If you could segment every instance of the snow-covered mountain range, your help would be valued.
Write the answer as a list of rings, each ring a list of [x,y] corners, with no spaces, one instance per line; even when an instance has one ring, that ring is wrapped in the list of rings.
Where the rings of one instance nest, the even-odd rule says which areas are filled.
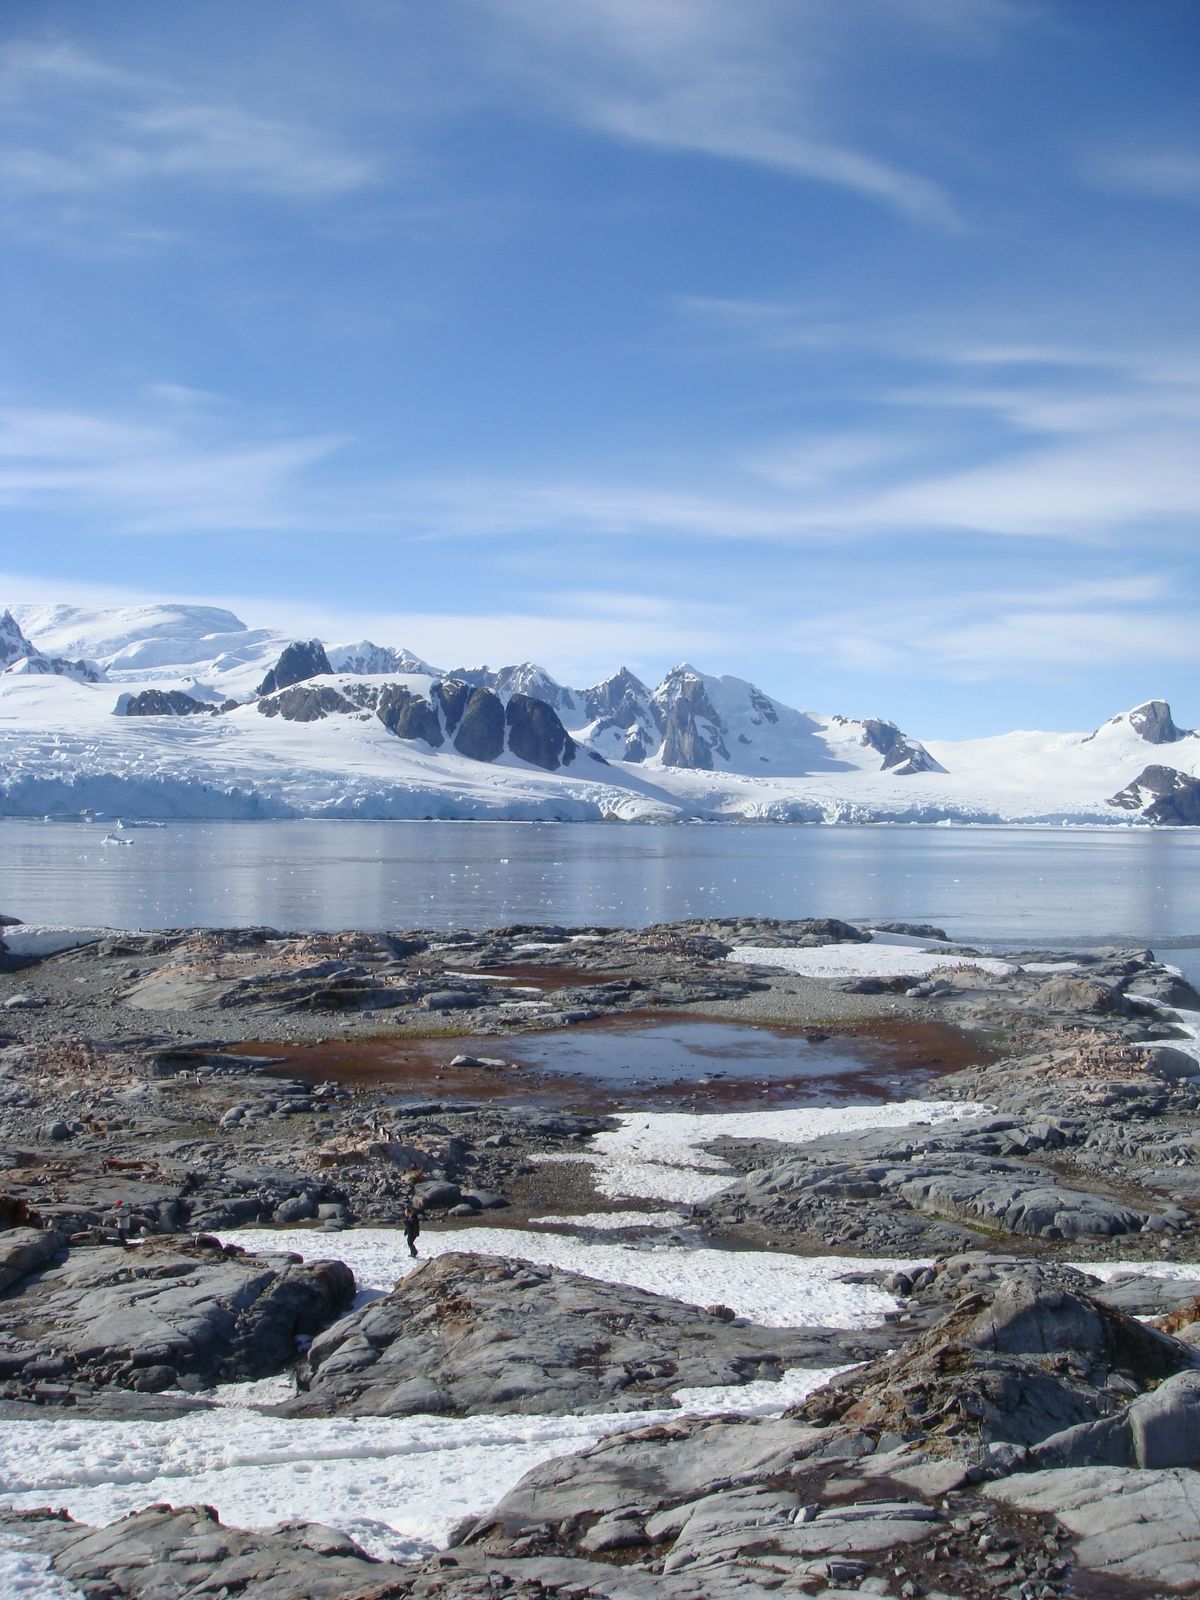
[[[362,641],[336,645],[249,627],[220,608],[168,604],[101,610],[53,604],[0,613],[0,815],[119,814],[155,818],[340,817],[686,820],[1145,823],[1200,824],[1200,734],[1176,727],[1166,701],[1151,700],[1085,734],[1018,733],[967,741],[922,741],[888,721],[795,710],[743,680],[677,665],[653,690],[624,668],[588,689],[563,686],[534,664],[441,670],[409,651]]]

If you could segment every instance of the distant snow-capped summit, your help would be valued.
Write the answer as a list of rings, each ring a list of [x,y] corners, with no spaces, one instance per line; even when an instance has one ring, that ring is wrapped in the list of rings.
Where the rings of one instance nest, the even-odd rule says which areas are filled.
[[[0,616],[0,671],[15,674],[44,674],[68,677],[84,682],[100,682],[103,676],[103,671],[89,661],[81,659],[72,660],[62,656],[49,656],[34,646],[26,636],[12,611],[6,609]]]
[[[976,821],[1194,824],[1200,816],[1200,735],[1176,725],[1166,700],[1147,700],[1087,733],[1020,732],[976,739],[922,742],[882,716],[858,718],[793,709],[749,681],[679,663],[653,689],[625,667],[587,688],[564,686],[534,662],[440,673],[410,651],[366,641],[336,646],[246,624],[222,608],[166,604],[116,608],[25,606],[0,615],[0,815],[70,814],[89,808],[155,816],[390,816],[841,821]]]
[[[1192,730],[1179,728],[1174,722],[1169,704],[1165,700],[1153,699],[1112,718],[1088,738],[1087,742],[1129,729],[1143,741],[1151,745],[1173,744],[1186,739],[1196,739],[1200,736]]]
[[[326,654],[334,673],[349,673],[359,676],[374,676],[388,674],[418,675],[434,677],[445,676],[442,672],[409,650],[377,645],[367,639],[353,643],[326,646]]]
[[[445,674],[447,678],[492,690],[504,701],[514,694],[520,694],[548,703],[559,715],[574,716],[579,706],[576,692],[559,684],[543,667],[527,661],[493,670],[487,666],[456,668]]]

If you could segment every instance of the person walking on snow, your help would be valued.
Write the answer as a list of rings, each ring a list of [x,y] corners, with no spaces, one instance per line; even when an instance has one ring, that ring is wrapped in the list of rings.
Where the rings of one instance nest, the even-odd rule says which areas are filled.
[[[420,1232],[420,1219],[418,1211],[410,1204],[404,1211],[404,1235],[411,1257],[416,1257],[418,1253],[415,1242]]]

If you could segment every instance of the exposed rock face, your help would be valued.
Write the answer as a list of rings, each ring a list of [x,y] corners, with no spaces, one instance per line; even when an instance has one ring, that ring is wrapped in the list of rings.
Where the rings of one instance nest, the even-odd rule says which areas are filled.
[[[1191,735],[1191,730],[1182,730],[1174,724],[1169,704],[1161,700],[1151,700],[1132,710],[1129,714],[1130,725],[1146,742],[1155,745],[1173,743]]]
[[[441,725],[436,708],[431,702],[399,685],[388,684],[381,691],[377,707],[377,715],[386,728],[401,739],[421,739],[432,748],[440,748],[444,742]]]
[[[855,1342],[820,1331],[737,1326],[722,1316],[658,1295],[515,1259],[448,1254],[424,1264],[385,1297],[354,1312],[314,1341],[308,1353],[307,1391],[282,1408],[288,1416],[441,1414],[562,1413],[632,1409],[668,1405],[671,1391],[692,1385],[735,1384],[778,1376],[785,1365],[839,1365]]]
[[[334,1529],[311,1523],[289,1523],[261,1533],[223,1525],[212,1507],[155,1505],[99,1530],[69,1521],[28,1519],[15,1525],[34,1545],[51,1555],[57,1574],[89,1594],[150,1600],[183,1595],[237,1595],[240,1600],[374,1600],[401,1592],[396,1586],[409,1577],[409,1569],[372,1560],[353,1541]]]
[[[622,759],[641,763],[658,748],[662,737],[662,714],[646,686],[623,666],[617,673],[605,681],[582,692],[580,696],[587,716],[593,725],[589,737],[593,742],[602,740],[611,730],[624,735],[623,747],[617,752]]]
[[[1121,809],[1140,813],[1146,821],[1160,824],[1200,825],[1200,780],[1171,767],[1151,764],[1131,784],[1109,799],[1108,804]]]
[[[572,763],[577,755],[577,746],[567,733],[555,711],[543,701],[515,692],[509,699],[506,710],[509,751],[514,755],[548,771],[555,771]]]
[[[1200,1567],[1200,1516],[1196,1507],[1196,1471],[1180,1469],[1158,1471],[1132,1470],[1115,1466],[1094,1467],[1018,1474],[1000,1479],[984,1490],[993,1501],[1021,1511],[1051,1516],[1075,1537],[1075,1555],[1081,1566],[1121,1585],[1117,1592],[1127,1592],[1131,1582],[1139,1594],[1164,1592],[1195,1595]]]
[[[284,649],[274,667],[268,673],[256,691],[261,696],[270,695],[313,677],[331,674],[333,670],[320,639],[311,639],[307,641],[294,641]]]
[[[496,694],[485,688],[476,688],[467,698],[454,737],[455,748],[462,754],[472,759],[487,762],[495,761],[504,752],[506,719],[504,704]]]
[[[543,701],[559,714],[576,715],[582,703],[582,695],[560,684],[536,663],[526,662],[493,670],[487,667],[454,669],[448,676],[476,687],[491,689],[504,701],[512,695],[519,694]]]
[[[562,1577],[634,1600],[656,1596],[764,1596],[774,1592],[843,1592],[869,1575],[878,1593],[899,1562],[916,1592],[974,1599],[997,1591],[1059,1596],[1072,1581],[1068,1528],[1081,1534],[1077,1557],[1093,1570],[1164,1585],[1170,1592],[1193,1592],[1200,1546],[1200,1510],[1166,1470],[1152,1475],[1165,1488],[1162,1524],[1151,1509],[1149,1473],[1125,1476],[1134,1504],[1113,1516],[1120,1532],[1105,1540],[1104,1474],[1087,1483],[1066,1472],[1002,1475],[1036,1462],[1035,1447],[1066,1424],[1121,1415],[1122,1397],[1167,1377],[1167,1382],[1134,1400],[1129,1412],[1171,1410],[1174,1394],[1194,1389],[1193,1354],[1185,1347],[1093,1302],[1070,1270],[961,1259],[936,1272],[935,1289],[951,1306],[942,1321],[898,1350],[815,1392],[800,1408],[779,1420],[687,1419],[606,1439],[582,1454],[546,1463],[528,1474],[491,1512],[459,1531],[455,1552],[466,1570]],[[1045,1522],[1021,1517],[1021,1508],[1061,1513],[1064,1530],[1057,1538]],[[621,1587],[605,1587],[605,1563],[615,1561]],[[999,1476],[984,1500],[971,1486]]]
[[[447,734],[453,735],[460,722],[472,692],[471,685],[462,680],[452,677],[433,684],[431,691],[431,702],[439,712],[444,723]]]
[[[661,756],[664,765],[712,771],[714,753],[729,761],[729,751],[724,741],[722,725],[699,675],[686,663],[669,672],[655,693],[654,699],[662,719],[663,737]]]
[[[150,689],[135,695],[121,696],[116,709],[117,714],[128,716],[182,716],[216,712],[216,707],[178,690],[166,690]]]
[[[0,673],[5,671],[66,676],[84,682],[98,683],[104,680],[104,673],[90,662],[45,655],[27,639],[11,611],[5,610],[0,616]]]
[[[862,745],[879,751],[883,756],[882,770],[891,771],[898,775],[908,775],[920,772],[945,772],[944,768],[935,760],[920,742],[910,739],[894,723],[871,718],[863,721]]]
[[[319,721],[334,713],[351,712],[355,709],[352,703],[331,686],[296,685],[277,694],[261,697],[257,703],[258,712],[269,717],[278,717],[288,722],[307,723]]]
[[[295,1360],[297,1335],[311,1336],[349,1304],[354,1292],[353,1274],[340,1262],[299,1263],[295,1257],[256,1257],[188,1243],[176,1238],[152,1239],[134,1249],[105,1246],[75,1247],[46,1265],[53,1235],[23,1235],[27,1250],[22,1264],[21,1288],[0,1301],[3,1389],[12,1398],[35,1392],[40,1398],[70,1400],[73,1383],[93,1387],[115,1383],[134,1390],[159,1391],[192,1380],[201,1383],[265,1376]]]
[[[15,663],[37,653],[35,648],[25,637],[19,624],[7,608],[0,616],[0,671]]]

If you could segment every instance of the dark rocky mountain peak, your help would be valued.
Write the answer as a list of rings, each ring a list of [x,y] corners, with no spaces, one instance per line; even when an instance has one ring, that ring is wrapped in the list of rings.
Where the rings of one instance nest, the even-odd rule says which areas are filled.
[[[589,721],[594,724],[589,737],[594,741],[613,731],[624,736],[624,748],[615,752],[628,761],[641,762],[658,747],[663,732],[663,716],[646,685],[623,666],[617,673],[600,683],[580,692],[578,698]]]
[[[487,762],[495,761],[504,752],[506,721],[504,704],[496,693],[486,687],[476,687],[466,700],[454,739],[455,748],[462,754],[472,759]]]
[[[272,694],[313,677],[331,674],[333,670],[320,639],[311,639],[306,641],[294,641],[285,647],[274,667],[270,670],[256,691],[260,696]]]
[[[554,709],[544,701],[522,694],[512,694],[508,700],[506,711],[509,751],[519,758],[550,772],[573,763],[577,753],[577,747],[566,731]]]
[[[89,661],[47,656],[27,639],[20,625],[9,609],[0,614],[0,671],[13,671],[69,677],[82,682],[98,683],[104,680],[104,672]]]
[[[494,669],[487,666],[454,669],[448,676],[453,679],[491,690],[506,702],[512,694],[522,694],[545,702],[561,713],[573,713],[579,708],[575,692],[558,683],[545,669],[535,663],[529,661]]]
[[[1133,709],[1129,714],[1129,725],[1148,743],[1155,745],[1173,743],[1191,735],[1191,730],[1182,730],[1174,724],[1169,704],[1161,700],[1151,700]]]
[[[1170,705],[1166,701],[1155,699],[1143,703],[1126,713],[1117,714],[1082,742],[1088,743],[1104,734],[1107,729],[1118,729],[1126,723],[1145,743],[1158,746],[1198,736],[1191,730],[1179,728],[1173,721]]]
[[[654,693],[653,699],[659,710],[663,730],[662,759],[664,765],[712,771],[716,753],[728,762],[729,753],[725,740],[725,729],[710,699],[702,676],[686,661],[671,669]]]
[[[626,668],[622,666],[616,673],[600,683],[582,691],[580,697],[589,717],[613,716],[630,703],[649,702],[650,692],[646,685]]]
[[[25,637],[19,623],[7,608],[0,616],[0,668],[4,668],[19,660],[24,659],[36,653],[35,649]]]

